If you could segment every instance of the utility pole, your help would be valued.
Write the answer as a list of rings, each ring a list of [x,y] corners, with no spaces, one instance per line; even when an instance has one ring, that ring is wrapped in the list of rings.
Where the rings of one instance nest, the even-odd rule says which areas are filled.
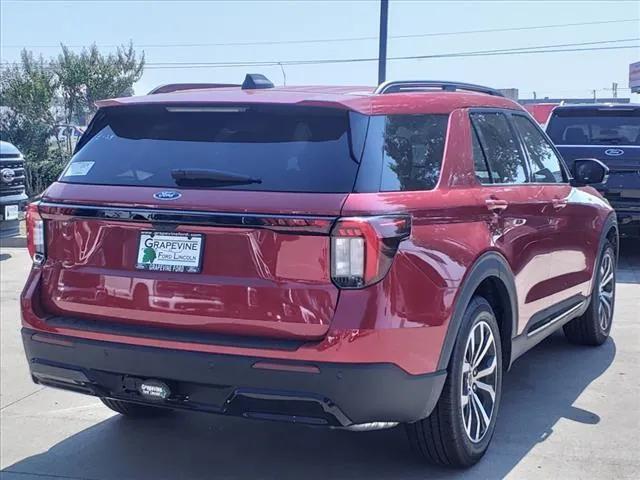
[[[386,79],[387,42],[388,9],[389,0],[381,0],[380,5],[380,21],[379,44],[379,53],[378,76],[378,84],[383,83]]]

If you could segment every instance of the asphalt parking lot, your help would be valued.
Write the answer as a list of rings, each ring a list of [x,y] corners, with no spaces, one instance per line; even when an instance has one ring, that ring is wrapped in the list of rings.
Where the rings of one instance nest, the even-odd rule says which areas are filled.
[[[160,420],[129,420],[114,414],[94,398],[40,387],[31,383],[20,341],[19,294],[30,266],[26,249],[14,247],[0,249],[1,302],[0,321],[1,354],[0,413],[0,476],[1,480],[48,479],[282,479],[337,479],[356,478],[379,479],[468,478],[636,478],[640,468],[640,328],[640,241],[623,243],[619,272],[615,319],[611,338],[600,349],[567,345],[561,333],[551,337],[518,361],[506,376],[502,408],[493,445],[481,463],[468,472],[435,469],[421,464],[410,454],[402,428],[364,433],[320,429],[180,412]]]

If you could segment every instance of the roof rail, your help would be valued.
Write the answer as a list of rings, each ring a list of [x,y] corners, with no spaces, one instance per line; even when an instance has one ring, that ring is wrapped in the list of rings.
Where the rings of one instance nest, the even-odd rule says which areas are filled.
[[[443,91],[453,91],[460,90],[476,92],[496,96],[505,97],[502,93],[495,89],[479,85],[459,82],[427,80],[423,81],[417,80],[415,81],[390,81],[380,84],[375,90],[374,94],[382,94],[403,92],[410,91],[421,91],[427,89],[440,89]]]
[[[234,87],[241,87],[237,84],[211,83],[174,83],[159,86],[150,91],[148,94],[149,95],[174,92],[179,91],[199,89],[215,88]]]

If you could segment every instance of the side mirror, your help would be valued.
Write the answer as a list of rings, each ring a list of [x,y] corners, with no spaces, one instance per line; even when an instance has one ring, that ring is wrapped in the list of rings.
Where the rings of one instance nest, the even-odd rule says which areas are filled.
[[[606,182],[608,176],[609,170],[607,166],[597,159],[588,158],[586,159],[575,159],[572,166],[572,173],[573,177],[572,181],[572,185],[578,187],[587,185],[598,184]]]

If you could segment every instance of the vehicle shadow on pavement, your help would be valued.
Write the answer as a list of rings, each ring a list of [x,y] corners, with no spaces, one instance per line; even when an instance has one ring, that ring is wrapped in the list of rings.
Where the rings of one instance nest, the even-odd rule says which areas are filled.
[[[211,415],[181,412],[156,420],[130,420],[117,415],[68,438],[41,454],[27,458],[9,467],[4,471],[87,479],[195,479],[199,478],[252,479],[258,478],[355,479],[401,478],[406,479],[445,478],[503,478],[536,446],[553,435],[555,425],[561,418],[591,426],[600,422],[598,412],[589,412],[572,406],[579,395],[611,365],[616,353],[615,341],[611,338],[599,349],[569,345],[560,333],[553,335],[518,361],[505,377],[503,400],[494,441],[485,458],[474,468],[465,472],[430,467],[419,462],[411,453],[402,428],[361,433],[237,419]]]

